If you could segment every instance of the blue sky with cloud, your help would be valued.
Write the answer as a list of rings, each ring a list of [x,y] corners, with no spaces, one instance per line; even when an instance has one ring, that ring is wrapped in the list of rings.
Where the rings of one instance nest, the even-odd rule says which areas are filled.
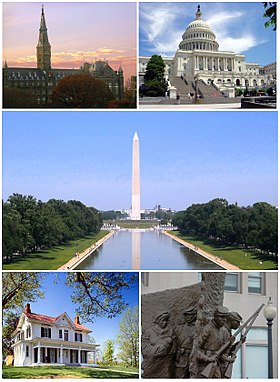
[[[265,28],[264,24],[267,19],[263,17],[264,9],[262,2],[257,3],[253,2],[241,3],[211,3],[200,3],[202,13],[202,17],[210,26],[216,35],[216,39],[219,44],[219,51],[233,51],[239,53],[246,54],[246,62],[256,62],[263,65],[276,61],[276,35],[272,28]],[[155,3],[140,3],[139,10],[139,15],[140,19],[139,24],[140,29],[139,42],[139,54],[143,56],[149,56],[153,54],[160,54],[164,56],[173,56],[177,49],[179,44],[182,39],[182,35],[190,22],[194,20],[197,9],[197,3],[166,3],[159,2]]]

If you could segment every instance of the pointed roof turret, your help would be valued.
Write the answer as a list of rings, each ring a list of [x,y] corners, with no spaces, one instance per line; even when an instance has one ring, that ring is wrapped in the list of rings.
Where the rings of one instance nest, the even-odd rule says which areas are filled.
[[[42,5],[41,17],[40,30],[43,29],[47,30],[46,25],[44,11],[44,5]]]
[[[39,33],[39,37],[37,47],[37,68],[41,69],[42,70],[47,70],[51,69],[51,46],[48,40],[48,37],[46,23],[44,11],[44,7],[42,4],[41,16]]]

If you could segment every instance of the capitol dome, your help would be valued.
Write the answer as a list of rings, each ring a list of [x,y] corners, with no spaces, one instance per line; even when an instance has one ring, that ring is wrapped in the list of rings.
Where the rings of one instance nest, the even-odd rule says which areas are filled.
[[[179,45],[179,49],[184,50],[195,50],[214,51],[218,51],[219,45],[216,41],[216,37],[208,24],[201,18],[202,14],[200,10],[200,6],[198,4],[198,8],[196,14],[196,19],[189,24],[187,28],[182,37],[183,39]]]

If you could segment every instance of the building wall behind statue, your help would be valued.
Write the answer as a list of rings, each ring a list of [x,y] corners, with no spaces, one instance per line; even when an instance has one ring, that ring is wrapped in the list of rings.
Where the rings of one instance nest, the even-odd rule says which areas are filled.
[[[266,304],[270,296],[274,304],[277,308],[278,294],[278,280],[276,272],[227,272],[224,297],[224,305],[231,311],[236,311],[246,320],[262,303]],[[267,324],[262,311],[254,322],[254,327],[249,331],[246,343],[238,354],[234,367],[233,378],[267,378]],[[200,282],[201,278],[201,273],[197,272],[182,272],[142,272],[141,290],[142,294],[151,293],[171,289],[180,288]],[[273,357],[274,379],[278,374],[278,331],[277,316],[273,324]]]

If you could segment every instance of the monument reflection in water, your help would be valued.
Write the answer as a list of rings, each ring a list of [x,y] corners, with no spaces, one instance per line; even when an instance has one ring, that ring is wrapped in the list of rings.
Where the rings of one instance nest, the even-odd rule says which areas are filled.
[[[132,231],[121,231],[117,232],[77,268],[85,270],[89,269],[94,270],[135,270],[140,269],[145,270],[149,269],[168,270],[206,270],[221,269],[219,266],[199,255],[159,232],[157,231],[142,231],[134,230]]]

